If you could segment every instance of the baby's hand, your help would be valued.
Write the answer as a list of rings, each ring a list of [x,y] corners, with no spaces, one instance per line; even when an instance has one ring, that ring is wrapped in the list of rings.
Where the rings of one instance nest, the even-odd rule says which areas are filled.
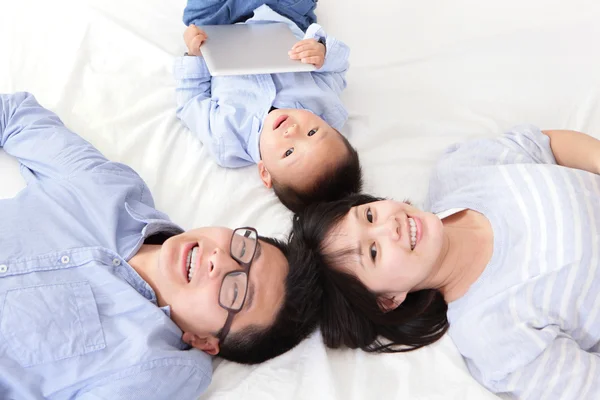
[[[196,26],[192,24],[190,24],[184,33],[184,40],[188,50],[188,54],[196,56],[202,56],[200,48],[203,43],[207,38],[207,36],[205,32]]]
[[[323,44],[314,39],[305,39],[296,43],[288,53],[291,59],[299,59],[303,63],[313,64],[318,69],[322,67],[324,62],[326,49]]]

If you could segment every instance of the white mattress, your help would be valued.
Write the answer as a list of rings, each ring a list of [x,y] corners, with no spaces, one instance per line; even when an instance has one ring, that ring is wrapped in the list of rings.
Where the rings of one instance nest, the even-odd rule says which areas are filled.
[[[418,204],[424,197],[430,168],[442,149],[453,142],[495,134],[523,121],[547,128],[571,128],[600,136],[600,54],[597,49],[600,36],[600,2],[576,0],[508,0],[492,3],[478,0],[430,1],[388,0],[320,0],[317,13],[323,26],[352,47],[348,90],[343,94],[351,116],[344,130],[360,151],[368,191],[400,199],[408,197]],[[0,0],[0,92],[31,91],[44,106],[56,111],[66,124],[98,147],[107,157],[129,164],[139,172],[153,191],[157,206],[185,228],[207,225],[255,225],[263,235],[285,236],[291,216],[260,183],[255,169],[229,170],[217,168],[203,148],[175,118],[174,87],[171,71],[173,56],[184,53],[182,14],[184,0]],[[216,360],[213,383],[203,399],[274,399],[334,398],[345,399],[494,399],[470,377],[458,352],[448,337],[430,348],[403,355],[368,355],[358,351],[331,351],[323,348],[318,333],[291,352],[262,366],[246,367]],[[13,160],[0,154],[0,196],[15,194],[23,185]]]

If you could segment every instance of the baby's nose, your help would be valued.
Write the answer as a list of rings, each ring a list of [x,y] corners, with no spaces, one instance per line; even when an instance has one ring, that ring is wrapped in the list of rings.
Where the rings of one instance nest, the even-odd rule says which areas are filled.
[[[290,137],[294,135],[297,130],[297,125],[295,124],[293,124],[286,129],[284,133],[284,137]]]

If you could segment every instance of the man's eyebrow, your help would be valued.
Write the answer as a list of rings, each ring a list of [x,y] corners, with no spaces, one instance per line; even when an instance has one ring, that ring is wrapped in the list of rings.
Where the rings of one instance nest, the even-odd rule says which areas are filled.
[[[249,280],[247,297],[245,305],[245,311],[247,312],[251,309],[253,302],[255,291],[255,285],[250,281]]]
[[[245,311],[249,311],[252,306],[255,292],[255,287],[254,282],[250,281],[250,277],[248,274],[248,291],[246,300],[245,305]],[[261,240],[257,240],[257,246],[255,256],[253,260],[253,263],[257,262],[260,258],[262,255],[262,247],[260,241]]]
[[[254,262],[259,260],[262,254],[262,248],[260,240],[257,240],[257,246],[256,251],[253,261],[254,264]]]

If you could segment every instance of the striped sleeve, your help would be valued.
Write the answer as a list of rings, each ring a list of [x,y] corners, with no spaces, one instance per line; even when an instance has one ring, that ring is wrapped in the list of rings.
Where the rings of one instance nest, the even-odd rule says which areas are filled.
[[[551,148],[549,137],[544,134],[539,128],[531,125],[521,125],[513,128],[504,134],[498,139],[502,144],[506,146],[506,163],[525,163],[548,164],[557,164]]]
[[[493,138],[475,140],[457,144],[448,148],[438,162],[436,169],[444,176],[446,172],[455,175],[455,168],[469,168],[491,166],[519,164],[557,164],[550,145],[550,139],[537,127],[530,125],[520,125],[513,128],[501,135]]]

